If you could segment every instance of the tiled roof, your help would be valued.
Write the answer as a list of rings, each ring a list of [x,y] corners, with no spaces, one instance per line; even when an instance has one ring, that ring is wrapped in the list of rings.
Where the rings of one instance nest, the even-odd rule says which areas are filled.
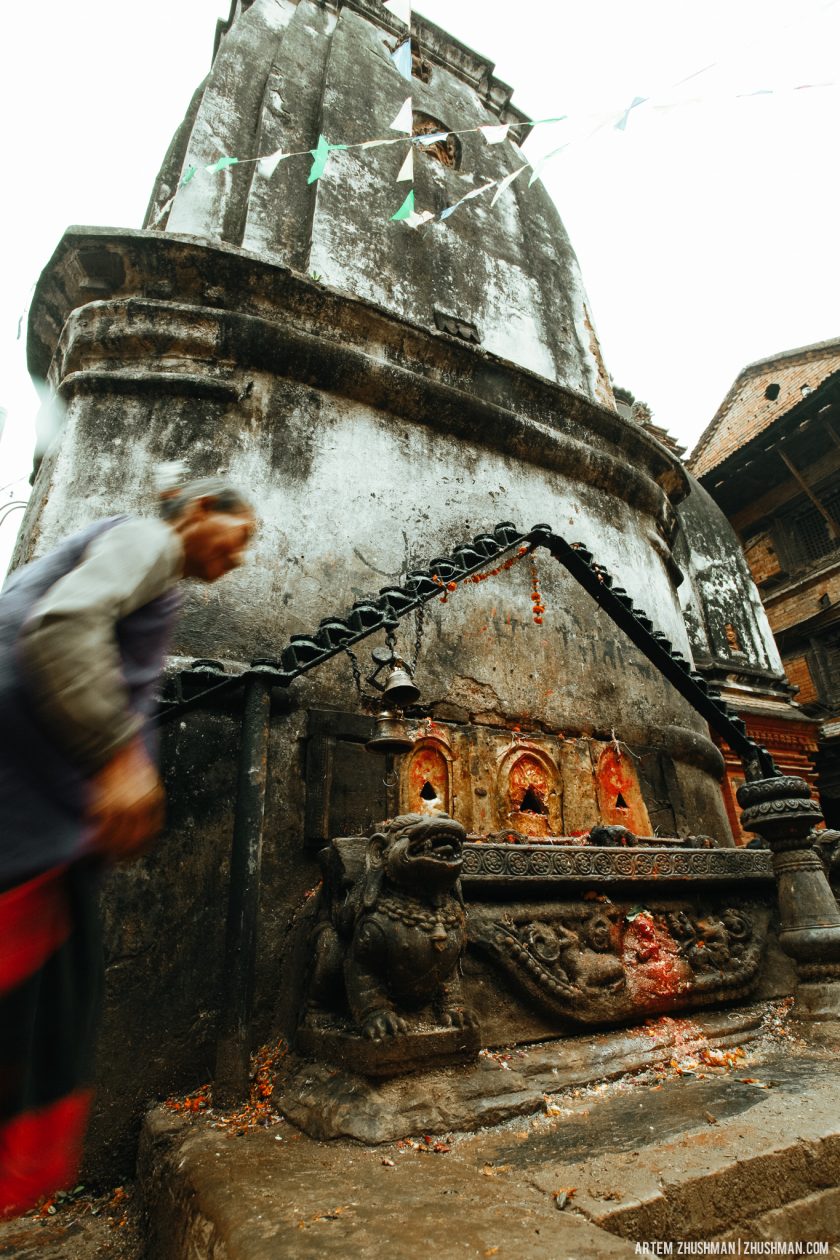
[[[700,438],[687,466],[697,478],[701,478],[758,435],[769,428],[810,390],[816,389],[827,377],[840,369],[840,338],[780,353],[746,366],[736,379],[711,422]]]

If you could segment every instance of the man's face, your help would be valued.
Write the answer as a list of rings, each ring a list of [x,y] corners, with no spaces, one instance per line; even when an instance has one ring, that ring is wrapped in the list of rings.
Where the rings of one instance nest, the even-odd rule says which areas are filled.
[[[232,513],[213,511],[204,500],[197,500],[185,514],[183,527],[179,530],[184,548],[185,560],[184,574],[188,577],[194,577],[207,582],[213,582],[243,563],[244,554],[252,539],[256,528],[256,521],[252,512]]]

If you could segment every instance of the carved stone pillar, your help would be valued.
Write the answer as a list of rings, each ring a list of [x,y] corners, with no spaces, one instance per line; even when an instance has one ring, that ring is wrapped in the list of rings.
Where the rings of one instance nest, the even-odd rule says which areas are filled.
[[[810,789],[805,781],[796,777],[781,776],[747,783],[738,788],[738,802],[743,808],[741,827],[762,836],[771,849],[777,886],[780,921],[780,945],[795,960],[798,976],[795,1011],[803,1019],[840,1018],[840,912],[825,875],[823,865],[813,847],[810,832],[822,819],[818,804],[810,798]]]

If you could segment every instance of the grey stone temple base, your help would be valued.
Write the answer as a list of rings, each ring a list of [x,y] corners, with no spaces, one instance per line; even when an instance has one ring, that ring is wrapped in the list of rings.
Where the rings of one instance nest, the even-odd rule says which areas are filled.
[[[721,1047],[746,1044],[760,1031],[763,1006],[684,1018],[660,1019],[649,1025],[481,1053],[476,1063],[384,1080],[371,1080],[328,1064],[303,1060],[294,1068],[277,1100],[280,1112],[311,1137],[322,1139],[348,1137],[369,1143],[381,1143],[434,1132],[471,1131],[543,1110],[546,1096],[568,1086],[582,1086],[603,1078],[636,1071],[701,1046]]]
[[[202,1119],[189,1121],[159,1107],[147,1117],[141,1148],[140,1175],[150,1231],[148,1254],[159,1260],[212,1256],[222,1260],[318,1260],[429,1255],[448,1260],[489,1256],[529,1259],[633,1257],[639,1240],[678,1240],[811,1240],[832,1243],[840,1234],[840,1093],[834,1065],[837,1043],[823,1023],[819,1042],[800,1040],[792,1026],[784,1043],[748,1047],[744,1068],[706,1072],[706,1077],[623,1078],[581,1097],[561,1092],[539,1115],[473,1134],[452,1136],[434,1127],[428,1143],[422,1138],[398,1144],[369,1146],[346,1140],[318,1143],[285,1122],[237,1136]],[[506,1069],[493,1059],[483,1072],[483,1084],[509,1077],[522,1109],[532,1109],[539,1082],[574,1079],[570,1063],[554,1078],[545,1046],[533,1048]],[[702,1019],[710,1039],[746,1041],[750,1030],[739,1016]],[[610,1061],[601,1038],[594,1038],[594,1061],[606,1073],[632,1058],[631,1033]],[[655,1051],[641,1032],[636,1047],[636,1062]],[[324,1086],[321,1078],[310,1077],[311,1093]],[[538,1075],[526,1084],[523,1065]]]

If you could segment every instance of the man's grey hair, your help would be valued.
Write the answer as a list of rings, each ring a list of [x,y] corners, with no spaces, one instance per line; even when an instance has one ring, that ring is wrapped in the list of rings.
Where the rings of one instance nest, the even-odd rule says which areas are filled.
[[[222,475],[195,479],[160,490],[159,514],[165,520],[174,520],[181,516],[194,501],[201,499],[208,499],[210,509],[217,512],[234,514],[253,512],[253,506],[247,496]]]

